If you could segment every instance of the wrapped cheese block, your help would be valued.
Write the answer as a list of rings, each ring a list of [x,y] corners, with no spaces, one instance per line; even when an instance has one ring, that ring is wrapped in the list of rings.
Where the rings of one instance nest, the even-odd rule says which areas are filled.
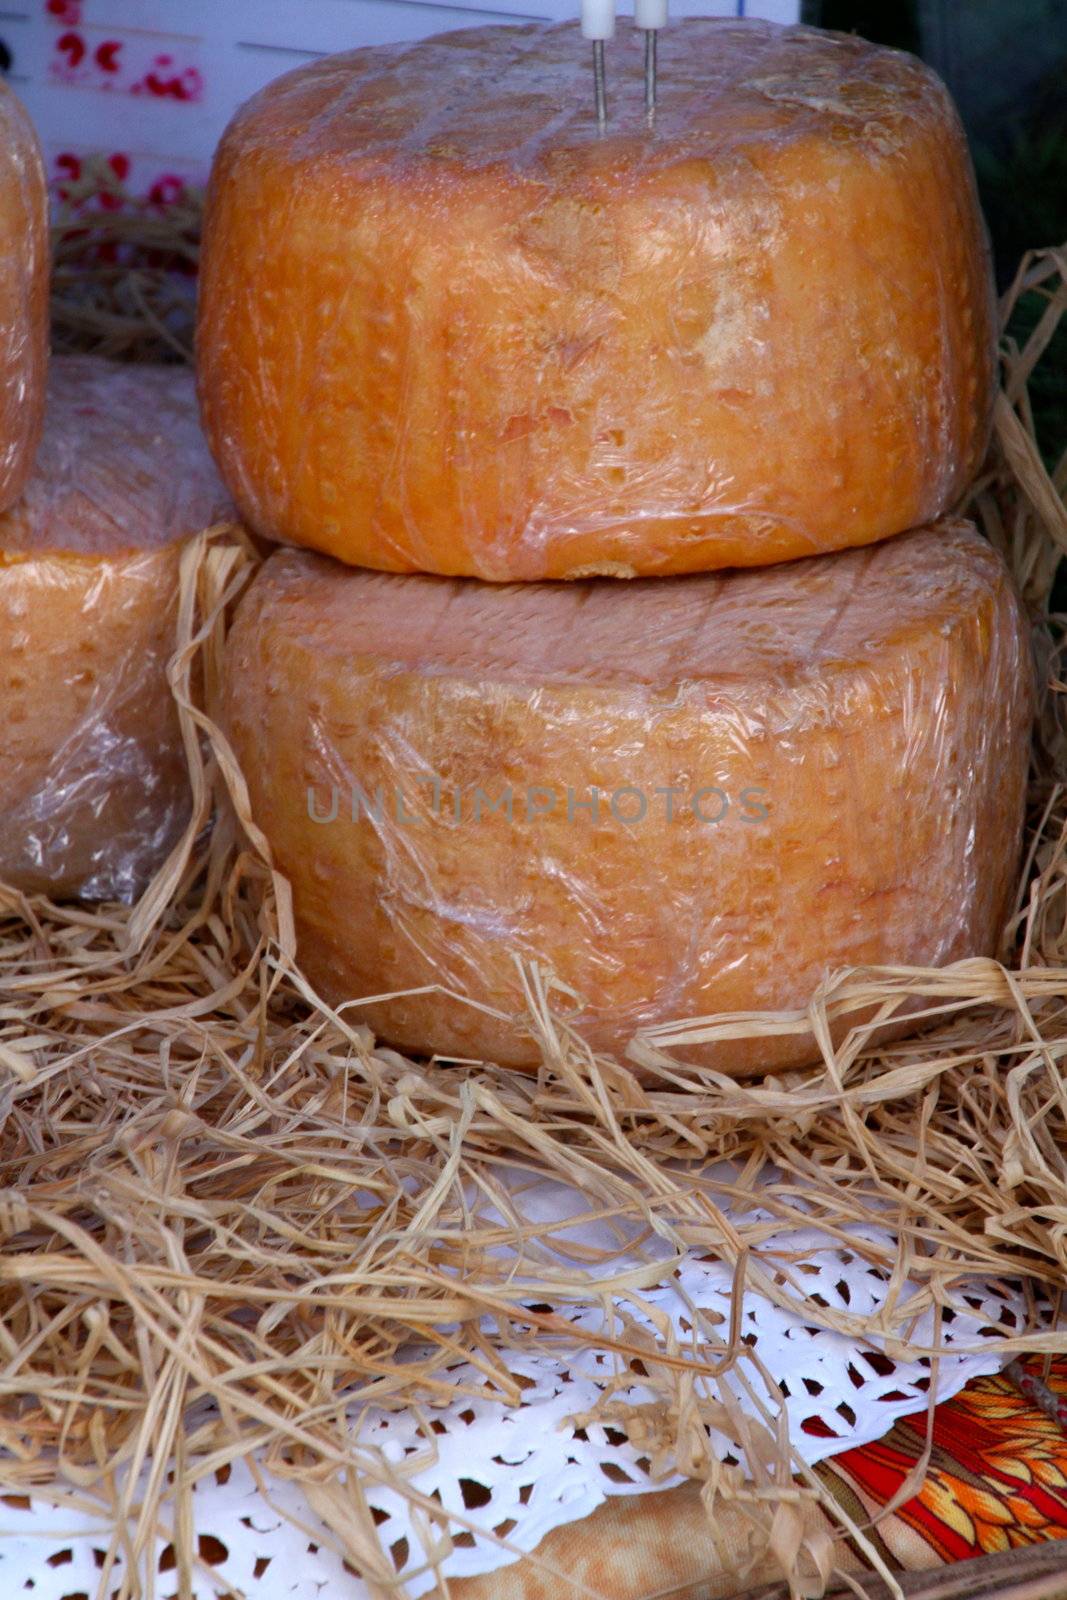
[[[49,259],[46,178],[37,138],[22,105],[0,81],[0,511],[7,507],[22,492],[38,446],[44,410],[49,330]]]
[[[722,1497],[715,1504],[713,1525],[701,1498],[702,1485],[690,1481],[671,1490],[611,1497],[587,1517],[552,1529],[531,1552],[514,1563],[480,1575],[449,1580],[447,1600],[650,1600],[737,1600],[739,1582],[751,1594],[781,1578],[781,1566],[771,1552],[751,1564],[752,1523],[743,1510]],[[797,1532],[829,1543],[834,1526],[814,1499],[800,1494],[794,1504]],[[837,1572],[860,1570],[861,1563],[848,1546],[838,1541],[833,1559]],[[446,1600],[443,1588],[436,1588],[429,1600]]]
[[[489,27],[324,59],[279,79],[238,113],[218,149],[205,222],[198,361],[205,426],[224,477],[251,528],[368,567],[505,580],[688,572],[771,563],[873,541],[929,520],[952,506],[979,463],[987,440],[994,367],[993,297],[987,251],[963,132],[944,87],[919,61],[855,38],[763,23],[686,19],[661,35],[661,100],[652,124],[644,115],[640,34],[624,23],[610,50],[611,116],[605,135],[596,127],[588,52],[576,26]]]
[[[826,973],[860,963],[933,964],[993,952],[1016,871],[1027,764],[1033,669],[1024,618],[1003,561],[968,523],[951,519],[871,548],[755,572],[649,581],[504,586],[353,571],[307,552],[275,552],[240,606],[227,654],[224,717],[249,785],[253,814],[293,886],[300,963],[328,1000],[370,1000],[357,1015],[404,1050],[530,1066],[539,1061],[516,958],[538,965],[555,986],[554,1005],[595,1049],[620,1053],[637,1031],[678,1019],[732,1011],[803,1007]],[[730,1074],[755,1072],[811,1058],[811,1036],[704,1045],[688,1054]]]
[[[0,519],[0,741],[0,880],[26,891],[96,899],[133,897],[176,841],[189,813],[187,769],[166,667],[174,648],[181,541],[224,513],[228,503],[199,429],[192,373],[181,367],[118,366],[92,357],[68,356],[53,360],[45,431],[35,471],[23,499]]]

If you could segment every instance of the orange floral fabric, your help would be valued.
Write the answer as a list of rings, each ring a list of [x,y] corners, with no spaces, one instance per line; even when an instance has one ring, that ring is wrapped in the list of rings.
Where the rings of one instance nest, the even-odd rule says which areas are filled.
[[[976,1380],[934,1412],[929,1464],[921,1489],[888,1516],[882,1515],[924,1457],[929,1427],[926,1412],[900,1420],[878,1443],[849,1450],[822,1464],[818,1470],[825,1485],[862,1525],[878,1518],[873,1535],[889,1563],[907,1568],[920,1568],[1003,1552],[1047,1540],[1067,1537],[1067,1431],[1002,1374]],[[1041,1378],[1054,1395],[1067,1397],[1067,1357],[1046,1365],[1040,1358],[1025,1364],[1029,1374]]]
[[[924,1462],[928,1432],[926,1411],[898,1421],[878,1442],[844,1452],[816,1468],[824,1485],[850,1514],[890,1567],[919,1570],[1067,1536],[1067,1404],[1063,1423],[1048,1416],[1036,1400],[1004,1375],[979,1379],[934,1411],[928,1467],[922,1487],[886,1512]],[[451,1584],[448,1594],[456,1600],[642,1600],[653,1594],[670,1594],[673,1600],[720,1600],[778,1577],[777,1563],[770,1558],[755,1571],[750,1565],[750,1524],[730,1503],[716,1505],[711,1521],[696,1482],[666,1492],[610,1499],[587,1519],[550,1532],[533,1554],[507,1568]],[[1046,1368],[1041,1359],[1028,1363],[1028,1374],[1067,1402],[1066,1357]],[[809,1534],[834,1535],[838,1528],[811,1499],[796,1508]],[[837,1548],[836,1565],[857,1571],[863,1564],[859,1551]]]

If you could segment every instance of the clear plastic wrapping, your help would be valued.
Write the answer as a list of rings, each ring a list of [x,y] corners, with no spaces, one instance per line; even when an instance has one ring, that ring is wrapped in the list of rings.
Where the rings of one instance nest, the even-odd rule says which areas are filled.
[[[0,653],[5,665],[0,687],[0,880],[30,892],[95,899],[131,899],[176,841],[190,810],[186,765],[165,666],[173,651],[181,541],[227,512],[228,502],[199,429],[192,375],[182,367],[122,366],[86,356],[55,357],[49,382],[47,418],[37,466],[21,501],[0,518]]]
[[[1028,629],[1004,562],[967,522],[949,520],[873,547],[748,573],[642,581],[502,586],[352,571],[314,554],[275,552],[240,606],[228,648],[223,716],[249,784],[253,814],[293,886],[301,966],[332,1001],[415,992],[356,1009],[384,1039],[409,1050],[529,1066],[538,1060],[516,957],[538,963],[555,987],[554,1002],[594,1047],[619,1052],[641,1028],[728,1011],[803,1007],[824,975],[853,964],[935,965],[994,952],[1017,868],[1034,690]],[[687,1053],[729,1073],[797,1064],[814,1053],[813,1039],[796,1036],[695,1047]]]
[[[0,511],[10,505],[22,491],[31,470],[43,420],[48,353],[49,248],[46,179],[37,137],[18,99],[0,82]]]
[[[324,59],[279,79],[238,113],[218,149],[205,222],[198,359],[205,428],[243,518],[256,532],[378,569],[517,579],[688,572],[775,562],[869,542],[923,523],[951,508],[983,457],[991,412],[995,342],[992,274],[964,136],[945,88],[921,62],[856,38],[764,23],[688,18],[665,29],[660,42],[662,97],[652,124],[644,114],[640,34],[624,21],[608,50],[612,112],[604,135],[596,128],[588,50],[575,25],[484,28]]]

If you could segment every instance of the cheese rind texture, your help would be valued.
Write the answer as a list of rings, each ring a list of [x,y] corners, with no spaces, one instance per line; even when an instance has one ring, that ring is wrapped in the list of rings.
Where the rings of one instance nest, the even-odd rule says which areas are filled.
[[[22,491],[31,470],[43,423],[48,352],[49,243],[46,179],[38,141],[28,117],[17,98],[0,81],[0,511],[10,505]]]
[[[217,152],[205,219],[198,355],[205,428],[245,522],[261,534],[372,568],[508,580],[686,572],[766,564],[873,541],[928,521],[953,506],[981,460],[988,437],[994,374],[994,301],[988,254],[964,137],[946,89],[921,62],[856,38],[765,24],[686,19],[661,34],[662,97],[651,127],[644,113],[639,35],[625,22],[609,49],[612,111],[606,135],[596,132],[588,51],[575,26],[490,27],[327,58],[279,79],[238,113]]]
[[[637,1031],[690,1017],[803,1007],[826,974],[856,964],[937,965],[994,951],[1018,864],[1034,677],[1027,625],[1003,561],[969,524],[951,519],[874,547],[756,572],[643,581],[501,586],[355,571],[307,552],[275,552],[241,604],[227,650],[223,717],[248,783],[253,815],[293,887],[300,965],[331,1002],[386,996],[349,1013],[404,1050],[532,1066],[538,1061],[515,957],[538,964],[557,986],[554,1002],[594,1049],[621,1054]],[[754,1073],[811,1059],[811,1036],[687,1047],[685,1055],[730,1073]]]
[[[97,900],[134,898],[177,841],[191,809],[180,727],[165,670],[176,645],[179,564],[185,541],[230,507],[199,428],[192,375],[182,367],[122,366],[87,356],[60,356],[52,361],[45,428],[36,468],[23,498],[0,519],[0,880],[26,892]]]

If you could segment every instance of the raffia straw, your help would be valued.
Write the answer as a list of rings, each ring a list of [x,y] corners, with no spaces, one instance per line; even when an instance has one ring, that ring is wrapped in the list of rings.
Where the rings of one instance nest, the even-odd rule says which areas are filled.
[[[1013,1276],[1029,1285],[1029,1324],[989,1328],[985,1343],[1005,1355],[1067,1350],[1067,1334],[1046,1325],[1067,1275],[1067,744],[1063,722],[1062,621],[1047,614],[1060,549],[1067,460],[1048,471],[1036,446],[1025,387],[1067,305],[1067,254],[1030,256],[1004,306],[1006,320],[1021,293],[1040,297],[1043,313],[1025,346],[1007,345],[996,442],[968,506],[1011,563],[1031,607],[1047,689],[1035,744],[1026,858],[1000,961],[967,961],[943,970],[851,970],[831,976],[803,1013],[680,1020],[637,1039],[624,1062],[595,1057],[556,1012],[552,975],[529,966],[523,976],[546,1064],[538,1076],[413,1061],[376,1044],[354,1008],[333,1011],[318,1000],[297,967],[290,892],[252,821],[238,764],[212,720],[227,621],[258,556],[235,529],[209,529],[186,551],[172,679],[186,740],[195,818],[137,908],[60,906],[3,892],[0,908],[0,1489],[104,1506],[115,1530],[99,1588],[130,1599],[151,1593],[153,1540],[172,1537],[179,1573],[196,1571],[189,1490],[239,1458],[300,1483],[335,1547],[383,1596],[397,1593],[388,1522],[376,1530],[365,1493],[377,1481],[405,1494],[444,1555],[453,1536],[479,1518],[450,1518],[363,1443],[351,1417],[365,1404],[407,1408],[423,1419],[426,1457],[434,1450],[433,1409],[455,1395],[444,1373],[464,1357],[475,1371],[468,1392],[520,1404],[515,1355],[588,1341],[611,1355],[616,1375],[593,1417],[628,1431],[658,1474],[675,1461],[703,1484],[710,1517],[725,1498],[746,1509],[752,1562],[771,1550],[799,1596],[821,1594],[835,1572],[835,1547],[789,1511],[813,1497],[877,1570],[877,1552],[792,1452],[775,1383],[740,1335],[740,1296],[753,1288],[814,1324],[883,1343],[891,1355],[938,1357],[940,1342],[916,1345],[917,1317],[941,1310],[968,1275]],[[515,1173],[555,1175],[583,1195],[590,1216],[671,1248],[715,1254],[734,1268],[734,1314],[726,1323],[692,1307],[693,1335],[683,1341],[645,1296],[664,1264],[627,1271],[524,1220]],[[686,1064],[687,1045],[709,1036],[766,1036],[845,1016],[866,1018],[818,1070],[740,1084]],[[804,1264],[761,1252],[769,1231],[792,1220],[821,1227],[885,1277],[887,1302],[876,1317],[820,1305],[809,1297]],[[85,296],[127,353],[151,351],[169,289],[139,328],[114,332],[127,290],[103,276]],[[906,1003],[921,1006],[911,1037],[875,1047],[871,1005],[887,1016]],[[759,1197],[772,1223],[730,1221],[722,1209],[773,1170],[778,1180]],[[603,1331],[578,1332],[567,1308],[589,1302],[591,1265],[602,1270]],[[714,1456],[709,1427],[745,1446],[749,1477]],[[636,1369],[657,1400],[634,1410],[617,1393]],[[711,1182],[699,1169],[730,1162],[737,1177]],[[132,1469],[145,1465],[149,1488],[133,1503]],[[890,1230],[886,1243],[858,1236],[865,1223]],[[753,1415],[741,1414],[731,1384],[749,1392]],[[637,1083],[633,1063],[655,1070],[651,1083]]]
[[[66,186],[55,207],[52,234],[53,266],[52,319],[54,345],[57,349],[83,351],[117,359],[150,361],[191,360],[195,309],[195,273],[198,262],[203,195],[189,187],[163,204],[132,196],[103,157],[87,161],[78,179]]]

